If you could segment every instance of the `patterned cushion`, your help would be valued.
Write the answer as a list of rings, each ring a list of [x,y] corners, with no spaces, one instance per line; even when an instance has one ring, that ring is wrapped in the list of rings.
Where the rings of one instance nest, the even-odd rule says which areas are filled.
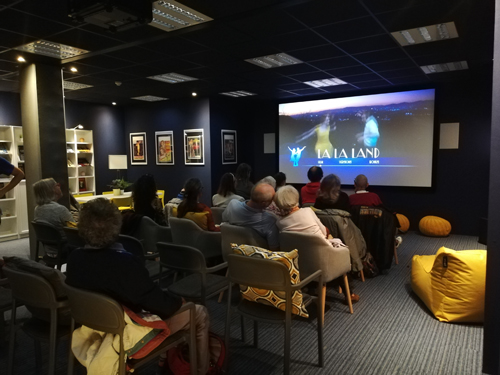
[[[232,250],[236,254],[253,257],[268,259],[277,261],[287,266],[290,273],[291,284],[294,285],[300,283],[300,276],[298,264],[298,250],[293,250],[289,252],[274,252],[259,247],[248,245],[239,245],[231,243]],[[242,294],[245,299],[272,306],[284,311],[286,307],[285,292],[254,288],[240,285],[240,289]],[[298,290],[292,293],[292,313],[304,317],[309,317],[308,313],[303,303],[302,291]]]
[[[207,216],[209,212],[189,212],[183,217],[185,218],[194,221],[198,226],[204,230],[208,230],[208,226],[207,224],[208,220]]]
[[[436,237],[441,237],[448,236],[451,231],[451,224],[446,220],[436,216],[426,216],[420,220],[419,225],[419,229],[421,233],[427,236]]]

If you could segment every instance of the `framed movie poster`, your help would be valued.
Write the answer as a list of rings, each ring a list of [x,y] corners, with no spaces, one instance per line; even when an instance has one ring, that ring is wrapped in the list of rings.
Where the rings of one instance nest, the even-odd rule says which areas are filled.
[[[222,164],[237,164],[237,140],[236,131],[232,130],[221,130],[222,154]]]
[[[173,131],[163,131],[159,132],[155,132],[156,156],[156,165],[174,165],[174,150]]]
[[[132,165],[147,165],[147,160],[146,137],[146,132],[140,133],[130,133],[130,140],[131,162]]]
[[[184,131],[184,143],[185,165],[204,165],[204,140],[203,129],[189,129]]]

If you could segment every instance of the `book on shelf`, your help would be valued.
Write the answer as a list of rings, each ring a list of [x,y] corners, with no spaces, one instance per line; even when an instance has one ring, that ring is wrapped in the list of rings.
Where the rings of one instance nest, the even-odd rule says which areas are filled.
[[[78,162],[79,166],[89,166],[90,164],[86,158],[78,158]]]
[[[25,161],[24,154],[24,146],[18,146],[18,157],[20,162],[24,162]]]

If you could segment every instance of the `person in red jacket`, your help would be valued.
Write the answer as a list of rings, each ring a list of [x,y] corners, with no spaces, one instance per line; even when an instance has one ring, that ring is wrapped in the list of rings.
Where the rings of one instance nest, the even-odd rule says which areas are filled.
[[[349,195],[349,201],[351,206],[379,206],[383,204],[379,196],[375,193],[369,192],[366,190],[369,185],[368,180],[366,176],[361,174],[355,178],[354,182],[355,194]]]
[[[310,204],[308,203],[314,204],[316,200],[317,194],[318,189],[319,190],[320,186],[320,182],[323,177],[323,173],[322,168],[317,166],[312,166],[309,170],[307,174],[308,178],[311,182],[306,184],[301,190],[301,198],[302,204]]]

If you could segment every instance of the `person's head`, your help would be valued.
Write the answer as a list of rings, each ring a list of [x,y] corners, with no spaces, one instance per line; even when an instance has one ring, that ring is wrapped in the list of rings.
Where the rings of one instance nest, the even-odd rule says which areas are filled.
[[[33,188],[35,199],[37,205],[42,205],[47,204],[53,201],[57,201],[62,195],[62,190],[61,192],[60,184],[56,182],[53,178],[46,178],[39,181],[33,184]]]
[[[249,202],[249,205],[254,208],[260,209],[264,209],[268,207],[272,202],[275,194],[275,190],[271,185],[264,183],[257,183],[252,189],[251,194],[251,198]]]
[[[355,178],[354,183],[355,191],[366,190],[369,184],[368,185],[368,180],[366,176],[362,174],[360,174]]]
[[[321,180],[320,188],[318,191],[318,196],[326,199],[333,200],[334,202],[338,200],[341,185],[341,181],[339,177],[334,174],[329,174]]]
[[[276,185],[278,189],[286,184],[286,175],[282,172],[278,172],[274,177],[276,181]]]
[[[134,205],[134,210],[139,213],[143,212],[145,207],[149,207],[157,196],[156,194],[157,190],[156,183],[153,175],[149,174],[145,174],[138,179],[133,185],[132,194]]]
[[[241,181],[242,182],[246,182],[249,180],[252,169],[249,165],[245,163],[241,163],[237,168],[235,176],[237,182]]]
[[[231,194],[235,194],[236,193],[235,186],[235,178],[233,174],[231,173],[225,173],[222,177],[220,181],[219,187],[217,193],[218,194],[224,197],[225,197]]]
[[[297,190],[291,185],[286,185],[288,186],[284,186],[277,191],[275,195],[274,200],[277,206],[282,212],[282,213],[286,215],[290,213],[294,208],[298,206],[299,202],[299,194]]]
[[[79,234],[89,246],[97,248],[104,248],[113,244],[118,238],[120,232],[122,221],[122,217],[116,205],[109,200],[104,198],[97,198],[85,203],[80,210],[78,226]]]
[[[275,188],[276,190],[276,181],[274,177],[270,176],[266,176],[257,183],[257,184],[262,183],[268,184],[272,186],[274,190]]]
[[[186,181],[184,188],[184,198],[178,207],[177,212],[177,217],[181,218],[185,216],[189,212],[196,212],[197,210],[198,200],[202,193],[203,187],[201,181],[197,178],[191,178]]]
[[[323,172],[322,168],[317,166],[314,166],[309,169],[307,174],[308,178],[311,182],[320,182],[323,177]]]

